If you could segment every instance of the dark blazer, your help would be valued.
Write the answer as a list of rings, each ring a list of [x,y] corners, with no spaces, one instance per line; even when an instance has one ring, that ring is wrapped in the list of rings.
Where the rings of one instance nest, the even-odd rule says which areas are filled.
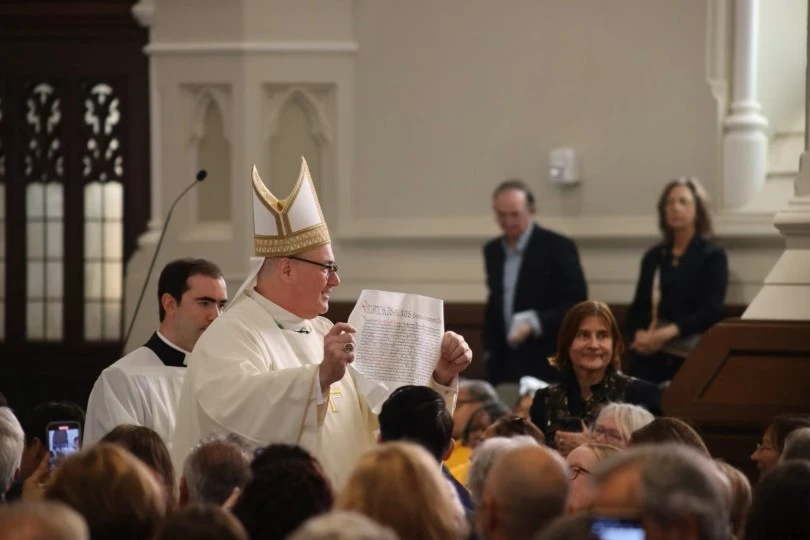
[[[556,369],[548,364],[547,358],[556,352],[556,341],[562,318],[570,307],[587,298],[587,290],[576,247],[570,239],[534,224],[532,232],[525,249],[515,291],[513,310],[517,312],[528,310],[536,310],[542,326],[542,336],[531,337],[515,350],[507,346],[503,307],[503,275],[505,256],[502,236],[485,244],[483,251],[489,292],[483,328],[483,342],[486,379],[495,385],[501,382],[517,382],[521,376],[531,375],[550,382],[558,379],[559,375]]]
[[[593,397],[587,401],[583,400],[576,378],[570,374],[566,376],[558,383],[537,391],[530,412],[531,421],[543,431],[548,445],[553,447],[556,432],[561,429],[566,430],[563,421],[577,419],[584,421],[586,425],[593,423],[603,407],[609,403],[629,403],[643,407],[656,416],[661,415],[661,390],[655,385],[643,380],[631,377],[615,371],[609,371],[601,382],[591,387]]]
[[[703,333],[723,318],[723,307],[728,284],[728,265],[726,253],[720,246],[696,234],[677,264],[673,264],[671,244],[661,243],[649,249],[642,258],[640,274],[633,301],[627,313],[626,324],[627,339],[632,343],[635,331],[649,328],[652,307],[651,294],[653,281],[656,268],[661,267],[661,297],[657,318],[676,324],[679,328],[682,336]]]

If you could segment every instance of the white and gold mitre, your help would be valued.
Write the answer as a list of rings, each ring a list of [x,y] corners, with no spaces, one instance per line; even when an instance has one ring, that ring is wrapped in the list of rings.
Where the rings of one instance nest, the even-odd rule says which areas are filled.
[[[254,230],[254,252],[256,257],[281,257],[299,254],[330,243],[330,237],[306,161],[302,156],[302,164],[298,179],[290,195],[285,199],[277,199],[263,183],[255,166],[252,171]]]

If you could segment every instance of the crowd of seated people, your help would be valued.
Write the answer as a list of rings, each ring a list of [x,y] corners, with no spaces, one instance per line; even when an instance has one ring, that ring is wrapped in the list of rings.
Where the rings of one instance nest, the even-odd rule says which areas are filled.
[[[392,392],[379,411],[379,445],[364,454],[341,486],[334,486],[316,457],[297,445],[273,444],[257,448],[234,435],[218,434],[204,438],[190,453],[181,470],[174,470],[166,443],[150,427],[119,425],[98,442],[70,456],[53,468],[41,441],[47,424],[63,414],[82,422],[81,409],[72,404],[51,402],[38,406],[22,425],[9,407],[0,407],[0,491],[6,504],[0,505],[0,533],[14,529],[17,538],[163,540],[169,538],[255,540],[369,538],[410,540],[427,539],[527,540],[549,538],[609,538],[609,530],[643,531],[647,538],[720,539],[810,538],[810,415],[779,415],[766,426],[751,458],[761,475],[753,484],[739,469],[713,457],[698,431],[683,419],[660,416],[660,387],[623,374],[616,359],[623,350],[622,335],[610,310],[600,302],[588,301],[575,305],[564,318],[554,362],[561,380],[533,394],[530,419],[519,415],[522,398],[511,412],[486,381],[461,380],[458,405],[453,414],[439,391],[423,386],[404,386]]]
[[[646,538],[720,539],[810,538],[810,415],[775,416],[750,458],[761,474],[754,483],[736,467],[714,457],[696,429],[683,419],[661,416],[661,393],[698,337],[720,318],[727,284],[727,265],[724,252],[708,239],[711,223],[701,186],[693,179],[678,179],[665,186],[658,208],[663,241],[643,255],[639,284],[623,329],[605,303],[585,300],[571,307],[562,319],[551,364],[559,375],[554,384],[531,385],[507,404],[487,381],[461,380],[454,410],[437,390],[422,386],[403,386],[389,395],[379,414],[379,444],[361,456],[344,485],[334,485],[316,457],[301,447],[287,444],[255,445],[234,435],[218,434],[201,439],[176,471],[160,434],[145,426],[119,425],[94,444],[66,458],[51,471],[44,426],[56,420],[84,421],[82,409],[67,403],[44,403],[20,423],[9,407],[0,407],[0,536],[13,528],[20,538],[153,540],[170,538],[255,540],[380,539],[597,539],[613,528],[642,531]],[[630,376],[621,369],[629,354]]]
[[[252,450],[247,442],[229,434],[207,437],[190,453],[181,471],[174,471],[164,441],[150,428],[124,425],[50,469],[46,454],[22,482],[20,493],[0,506],[0,536],[13,529],[17,538],[162,540],[171,538],[244,540],[374,538],[385,539],[481,539],[603,538],[599,532],[615,527],[646,532],[648,538],[723,539],[810,538],[810,521],[805,510],[810,504],[810,415],[784,415],[773,418],[751,458],[762,476],[752,483],[740,470],[712,456],[698,431],[680,418],[656,417],[636,404],[607,402],[590,421],[583,419],[582,441],[563,455],[529,419],[507,414],[489,425],[480,443],[470,453],[463,482],[438,463],[452,454],[455,422],[440,393],[425,386],[404,386],[392,393],[381,410],[379,445],[365,453],[340,489],[332,484],[316,458],[297,445],[274,444]],[[38,425],[27,435],[9,407],[1,407],[0,416],[0,488],[6,497],[20,476],[27,436],[36,436]],[[52,403],[47,406],[69,411],[67,404]]]

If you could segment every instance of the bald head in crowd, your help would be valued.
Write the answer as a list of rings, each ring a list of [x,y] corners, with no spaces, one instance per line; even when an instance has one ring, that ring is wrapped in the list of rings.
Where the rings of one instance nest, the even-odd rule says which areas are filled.
[[[89,540],[89,532],[87,524],[81,515],[71,508],[61,503],[50,501],[16,503],[12,505],[0,505],[0,540]]]
[[[569,490],[569,479],[565,461],[555,452],[545,447],[527,446],[508,451],[497,460],[488,474],[481,505],[476,518],[480,535],[485,540],[529,540],[555,518],[564,513]]]

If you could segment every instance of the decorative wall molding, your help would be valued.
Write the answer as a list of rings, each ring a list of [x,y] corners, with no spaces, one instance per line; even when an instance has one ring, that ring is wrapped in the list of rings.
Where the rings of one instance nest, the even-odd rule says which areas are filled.
[[[493,218],[488,215],[466,217],[390,219],[386,218],[356,218],[338,222],[336,237],[341,241],[350,243],[359,242],[397,240],[470,241],[483,241],[498,234]],[[654,215],[640,216],[601,216],[579,217],[538,216],[538,223],[577,240],[641,240],[650,241],[658,238],[657,219]],[[769,213],[742,213],[726,212],[714,217],[715,234],[719,239],[752,240],[772,239],[777,240],[781,237],[773,223],[774,215]]]
[[[180,91],[190,103],[189,123],[183,133],[186,147],[186,169],[192,177],[192,171],[196,171],[201,168],[200,159],[200,144],[207,134],[206,117],[209,107],[214,107],[218,110],[222,121],[223,137],[230,146],[232,139],[233,113],[230,84],[183,84],[178,87]],[[191,231],[198,230],[197,234],[186,235],[186,240],[193,238],[197,240],[203,240],[199,235],[202,222],[199,212],[199,190],[195,190],[185,201],[187,212],[182,212],[178,219],[186,222],[185,231]],[[230,225],[222,222],[221,226],[228,232],[224,234],[211,234],[209,241],[223,241],[229,238]],[[228,162],[226,170],[230,171],[231,164]],[[234,154],[229,153],[231,160]]]
[[[268,85],[268,114],[263,133],[263,139],[268,140],[277,137],[280,119],[290,102],[296,101],[302,105],[306,111],[312,124],[312,133],[318,140],[320,144],[332,144],[332,129],[328,117],[328,113],[326,109],[325,96],[318,95],[313,87],[303,86],[290,86]],[[323,85],[319,85],[318,89],[328,90],[329,88]]]
[[[221,41],[219,42],[159,42],[151,43],[144,48],[146,54],[154,56],[159,55],[230,55],[253,54],[356,54],[360,46],[354,41],[251,41],[244,42],[230,41]]]
[[[223,85],[213,85],[209,86],[198,86],[192,87],[186,86],[185,88],[196,94],[196,101],[194,105],[191,120],[191,126],[189,132],[191,143],[196,145],[206,134],[205,119],[209,106],[214,106],[219,110],[223,123],[223,135],[230,143],[232,140],[232,117],[231,112],[229,88]]]

